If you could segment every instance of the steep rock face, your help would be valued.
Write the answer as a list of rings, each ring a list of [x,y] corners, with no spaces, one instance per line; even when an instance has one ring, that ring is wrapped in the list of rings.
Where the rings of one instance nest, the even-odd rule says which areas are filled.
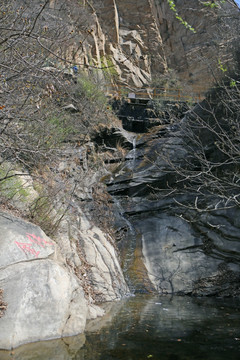
[[[141,0],[136,3],[135,1],[127,1],[106,0],[101,3],[94,1],[93,3],[96,10],[98,18],[106,38],[106,53],[111,57],[119,76],[118,81],[137,87],[140,87],[147,84],[151,81],[151,74],[153,66],[157,72],[162,73],[166,70],[166,62],[161,35],[159,31],[154,17],[152,11],[152,3],[145,0]]]
[[[176,6],[181,16],[195,29],[196,33],[189,30],[175,17],[175,13],[171,11],[166,0],[149,0],[133,1],[103,0],[100,4],[97,0],[92,2],[93,8],[96,12],[98,27],[100,26],[105,39],[104,54],[110,57],[118,74],[117,82],[127,84],[134,87],[140,87],[145,86],[166,72],[169,68],[175,70],[180,80],[185,81],[185,90],[191,92],[193,88],[197,91],[203,91],[211,85],[214,80],[213,74],[218,77],[218,59],[225,65],[233,62],[232,55],[228,48],[234,44],[234,38],[239,34],[239,12],[233,1],[226,2],[222,9],[210,9],[206,7],[199,1],[176,1]],[[224,40],[222,35],[224,31]]]
[[[68,203],[68,209],[65,214],[59,225],[55,235],[56,241],[64,258],[79,278],[85,291],[85,293],[91,303],[96,300],[100,302],[107,301],[112,301],[120,298],[128,293],[128,288],[125,282],[123,274],[119,264],[118,254],[114,243],[114,239],[110,236],[111,231],[108,221],[101,228],[99,223],[104,222],[105,218],[110,217],[110,212],[108,200],[101,206],[104,188],[99,190],[99,195],[97,192],[99,178],[105,174],[105,170],[100,168],[98,171],[87,168],[89,167],[85,148],[74,148],[67,146],[63,155],[56,166],[52,175],[60,183],[64,175],[72,195],[70,202],[61,191],[56,200],[56,209],[61,203],[61,212],[65,210]],[[76,161],[77,156],[81,157],[81,161]],[[88,145],[93,147],[94,143]],[[104,205],[104,210],[100,207]]]
[[[175,14],[170,8],[167,0],[110,0],[88,0],[65,2],[61,0],[51,0],[44,10],[37,22],[41,28],[55,29],[58,25],[60,30],[65,27],[67,43],[59,43],[60,50],[52,58],[58,65],[71,67],[71,61],[80,68],[92,72],[100,82],[105,78],[109,83],[127,86],[134,89],[148,86],[152,81],[156,82],[160,77],[171,69],[175,70],[186,92],[197,91],[203,91],[210,86],[219,74],[219,59],[224,67],[233,62],[231,49],[236,42],[236,37],[239,33],[239,11],[234,1],[227,1],[220,9],[207,7],[199,0],[193,0],[175,1],[177,9],[181,17],[196,30],[196,33],[188,29],[176,18]],[[26,1],[22,4],[29,4],[24,13],[28,18],[34,18],[40,9],[37,1],[31,2]],[[12,1],[13,7],[17,10],[21,3]],[[65,58],[69,63],[64,62]]]
[[[93,221],[89,221],[81,210],[78,208],[78,218],[69,216],[61,223],[58,233],[58,243],[61,249],[62,254],[66,258],[67,262],[75,272],[82,282],[87,297],[92,304],[96,300],[99,302],[116,300],[126,295],[129,291],[124,278],[119,262],[117,252],[113,244],[113,240],[95,225]],[[79,215],[81,224],[78,224]]]
[[[183,179],[178,173],[185,165],[190,166],[190,159],[195,147],[189,146],[189,135],[184,140],[184,129],[188,121],[187,115],[181,125],[177,124],[163,128],[151,135],[138,136],[135,149],[128,155],[125,165],[116,172],[115,176],[109,183],[109,190],[116,198],[119,204],[116,209],[117,220],[116,225],[119,233],[127,233],[126,240],[120,241],[120,247],[124,261],[131,257],[126,269],[132,289],[139,291],[145,291],[151,289],[151,283],[157,292],[165,293],[204,295],[239,295],[240,263],[239,220],[239,207],[222,205],[220,199],[214,194],[203,196],[203,210],[196,205],[199,199],[197,194],[188,187],[187,176]],[[209,151],[208,155],[213,162],[217,154],[214,154],[214,137],[204,127],[196,128],[202,136],[204,145]],[[194,110],[197,114],[203,113],[204,104],[196,106]],[[150,285],[146,280],[146,274],[150,281]],[[209,111],[205,111],[205,116],[209,115]],[[221,160],[218,153],[217,160]],[[184,192],[185,187],[190,190]]]
[[[187,92],[189,87],[198,90],[202,90],[206,89],[215,81],[214,76],[218,77],[218,61],[220,61],[226,66],[233,63],[233,57],[232,46],[234,46],[234,39],[239,35],[239,12],[235,3],[230,1],[220,8],[211,9],[205,6],[199,1],[175,1],[179,14],[187,23],[193,27],[196,33],[186,29],[184,25],[176,19],[173,11],[169,11],[169,7],[166,1],[155,0],[155,15],[159,31],[161,35],[168,67],[176,70],[180,79],[186,87]],[[156,77],[155,68],[153,72]]]

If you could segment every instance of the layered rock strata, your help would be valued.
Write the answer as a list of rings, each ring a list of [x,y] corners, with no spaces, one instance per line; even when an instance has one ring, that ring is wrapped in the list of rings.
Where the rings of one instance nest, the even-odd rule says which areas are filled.
[[[237,37],[239,33],[239,11],[234,1],[228,1],[219,8],[208,8],[200,1],[175,1],[178,13],[186,23],[185,25],[177,19],[175,14],[170,8],[167,0],[104,0],[100,2],[98,0],[64,3],[60,0],[53,0],[50,4],[50,8],[46,10],[42,22],[43,26],[51,24],[58,13],[64,21],[73,35],[67,46],[64,46],[64,55],[68,60],[73,61],[83,69],[87,69],[93,73],[100,82],[105,78],[109,82],[109,92],[112,92],[112,84],[126,86],[129,90],[138,88],[147,87],[153,82],[161,87],[163,82],[162,77],[169,74],[169,70],[174,70],[182,88],[187,92],[203,92],[222,74],[219,70],[219,60],[224,68],[233,63],[232,50],[237,43]],[[191,25],[195,32],[187,28],[187,24]],[[179,87],[179,82],[172,86]]]
[[[225,165],[227,154],[217,147],[216,137],[221,135],[214,130],[220,123],[224,128],[224,135],[230,124],[220,117],[223,111],[219,109],[217,115],[218,123],[209,108],[208,102],[198,105],[179,122],[171,125],[161,127],[152,134],[136,135],[136,147],[127,155],[125,163],[116,173],[108,184],[110,193],[116,198],[116,227],[122,235],[127,234],[126,238],[122,238],[119,243],[131,287],[134,291],[150,291],[152,285],[158,293],[202,295],[239,296],[240,272],[239,206],[232,201],[236,192],[233,181],[229,180],[228,198],[222,192],[221,174],[237,174],[231,167],[232,161],[229,166]],[[213,188],[210,181],[205,185],[208,177],[201,181],[201,169],[205,168],[198,155],[202,149],[211,166],[217,163],[219,180]],[[196,122],[201,117],[201,125]],[[224,177],[224,183],[228,180]]]

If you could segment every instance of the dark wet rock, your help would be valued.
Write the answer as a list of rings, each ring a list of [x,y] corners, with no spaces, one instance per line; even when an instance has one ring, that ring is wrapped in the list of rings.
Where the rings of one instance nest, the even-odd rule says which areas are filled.
[[[103,126],[98,128],[94,131],[93,132],[91,137],[95,144],[103,150],[109,150],[114,152],[116,150],[117,146],[121,146],[129,150],[133,149],[132,148],[132,143],[133,135],[130,134],[125,131],[121,128],[112,126],[113,127],[107,127]]]
[[[188,105],[184,102],[177,103],[174,101],[158,99],[152,99],[148,98],[144,99],[136,98],[124,100],[125,101],[114,101],[113,105],[113,109],[116,113],[119,118],[122,122],[122,125],[125,130],[136,133],[142,133],[146,132],[152,128],[161,125],[171,124],[173,117],[180,119],[182,118],[184,113],[189,109]]]
[[[176,293],[180,294],[234,296],[239,295],[240,273],[240,243],[239,230],[240,209],[233,204],[226,206],[217,195],[205,189],[205,194],[198,198],[198,194],[179,170],[184,168],[195,169],[198,165],[194,156],[195,148],[186,137],[188,122],[200,117],[210,125],[213,121],[213,117],[209,110],[207,102],[194,107],[194,111],[187,114],[180,124],[176,123],[152,134],[144,135],[136,142],[135,150],[130,152],[126,162],[118,171],[108,184],[109,192],[115,197],[119,207],[115,210],[118,233],[126,238],[119,241],[119,247],[122,254],[124,265],[130,257],[129,265],[125,266],[131,288],[137,291],[146,291],[151,286],[146,284],[146,274],[154,289],[161,293]],[[196,127],[195,131],[201,140],[207,155],[211,160],[221,159],[218,148],[214,144],[215,140],[208,128]],[[225,122],[219,122],[217,126],[222,126]],[[134,262],[139,262],[133,269]]]
[[[178,133],[172,133],[169,130],[165,137],[155,139],[150,136],[148,137],[148,141],[144,147],[139,148],[136,145],[135,157],[133,158],[122,167],[121,172],[109,186],[109,190],[112,194],[119,195],[119,194],[131,196],[142,196],[151,193],[153,189],[150,186],[158,187],[173,181],[174,175],[171,174],[171,169],[168,163],[168,157],[171,156],[172,160],[177,164],[183,159],[187,153],[185,149],[181,147],[182,141]]]

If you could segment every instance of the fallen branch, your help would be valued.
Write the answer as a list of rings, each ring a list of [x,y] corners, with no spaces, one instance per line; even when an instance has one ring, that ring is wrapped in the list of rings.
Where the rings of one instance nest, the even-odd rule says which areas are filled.
[[[3,291],[4,290],[0,289],[0,319],[4,314],[4,313],[7,308],[7,304],[4,302],[3,301]]]

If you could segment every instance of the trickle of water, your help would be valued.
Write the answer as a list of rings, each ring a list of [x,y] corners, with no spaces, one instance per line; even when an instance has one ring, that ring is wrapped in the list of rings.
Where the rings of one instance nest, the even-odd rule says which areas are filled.
[[[128,221],[128,219],[124,216],[124,212],[125,212],[119,201],[115,198],[114,199],[114,203],[116,206],[119,212],[119,213],[126,224],[129,230],[131,235],[136,235],[136,232],[130,221]]]
[[[133,169],[134,169],[137,152],[136,149],[137,141],[137,137],[136,135],[132,135],[129,139],[130,143],[131,141],[132,146],[132,150],[130,150],[126,157],[126,160],[129,160],[132,164],[131,166],[128,162],[128,168],[129,166]]]
[[[124,256],[123,262],[123,266],[122,271],[123,269],[124,276],[129,287],[130,292],[133,293],[135,292],[135,287],[131,280],[129,276],[129,269],[131,266],[134,259],[134,255],[136,246],[136,231],[132,224],[131,223],[124,215],[124,210],[119,201],[118,201],[115,197],[114,202],[119,212],[119,213],[126,224],[129,230],[127,242],[124,247],[128,250],[127,251]]]
[[[134,136],[132,142],[133,150],[132,148],[133,156],[133,160],[135,163],[136,155],[136,136]]]

